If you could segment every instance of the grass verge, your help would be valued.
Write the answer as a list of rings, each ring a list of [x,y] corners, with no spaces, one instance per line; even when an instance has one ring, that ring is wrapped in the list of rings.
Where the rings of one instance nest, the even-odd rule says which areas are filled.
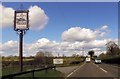
[[[53,69],[50,69],[46,72],[45,70],[41,71],[34,72],[34,77],[38,77],[36,78],[41,77],[63,77],[65,75],[60,72]],[[18,76],[15,77],[27,77],[32,78],[33,76],[33,74],[32,73],[29,73],[27,74],[22,75]]]

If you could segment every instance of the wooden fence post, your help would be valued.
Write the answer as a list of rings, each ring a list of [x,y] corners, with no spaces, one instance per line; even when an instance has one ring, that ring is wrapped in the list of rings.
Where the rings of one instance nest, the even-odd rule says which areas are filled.
[[[34,79],[34,69],[32,73],[32,78]]]
[[[54,66],[54,70],[56,71],[56,66]]]

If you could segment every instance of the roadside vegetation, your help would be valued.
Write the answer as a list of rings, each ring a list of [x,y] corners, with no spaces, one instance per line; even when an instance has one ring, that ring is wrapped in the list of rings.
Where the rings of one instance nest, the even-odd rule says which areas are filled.
[[[53,57],[51,53],[47,52],[47,56],[44,52],[38,51],[40,52],[37,52],[35,56],[25,57],[23,57],[23,71],[32,70],[32,69],[41,68],[45,68],[47,65],[47,67],[52,66],[54,66],[53,62],[53,59],[63,59],[63,64],[55,65],[56,67],[60,67],[73,66],[79,65],[83,62],[85,58],[83,57],[77,56],[79,55],[74,55],[70,57],[64,57],[66,56],[58,57]],[[17,56],[9,56],[7,57],[2,57],[2,75],[6,75],[16,73],[20,71],[19,66],[19,57]],[[56,75],[55,75],[53,76],[58,76]],[[58,72],[57,70],[56,72]]]
[[[95,53],[94,50],[92,50],[88,51],[88,55],[90,56],[92,60],[95,60],[97,58],[101,59],[103,63],[105,63],[115,65],[120,66],[120,50],[119,45],[118,45],[114,42],[112,41],[110,41],[106,43],[106,52],[105,53],[101,53],[99,56],[95,56],[94,53]]]
[[[107,49],[106,53],[103,53],[98,56],[103,60],[101,61],[109,64],[116,64],[120,65],[120,60],[119,62],[120,58],[120,49],[118,45],[116,44],[114,43],[116,42],[110,41],[106,44],[106,49]]]
[[[57,57],[52,57],[54,56],[50,53],[52,52],[44,52],[41,51],[37,52],[35,56],[23,57],[23,70],[25,71],[34,69],[39,68],[43,68],[51,66],[54,66],[53,62],[53,59],[63,59],[63,64],[59,64],[55,65],[57,67],[75,66],[79,65],[84,62],[85,58],[85,57],[74,54],[70,57],[68,57],[64,56],[64,55],[60,57],[61,56]],[[107,49],[106,53],[103,53],[99,55],[99,57],[102,61],[102,62],[110,64],[120,64],[119,59],[120,61],[120,50],[119,46],[112,41],[109,41],[106,45],[106,49]],[[6,57],[2,56],[2,75],[6,75],[16,73],[20,71],[19,66],[19,57],[17,56],[11,56],[13,55]],[[89,52],[88,50],[88,56],[89,54],[92,59],[94,59],[98,57],[93,54],[95,53],[94,50],[90,50]],[[57,70],[56,72],[58,72]],[[51,72],[50,74],[52,74]]]
[[[56,78],[60,77],[64,77],[64,74],[60,72],[53,69],[48,69],[46,73],[46,70],[34,72],[34,75],[35,79],[37,78],[41,78],[39,77],[46,79],[44,78],[51,77],[56,77]],[[15,79],[19,77],[32,79],[33,76],[32,73],[28,73],[26,74],[15,76],[14,75],[13,79],[15,78]]]

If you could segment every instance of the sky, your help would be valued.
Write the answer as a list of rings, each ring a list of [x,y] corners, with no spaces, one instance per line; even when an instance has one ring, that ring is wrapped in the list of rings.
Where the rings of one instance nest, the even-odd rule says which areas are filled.
[[[105,44],[109,41],[113,41],[117,43],[118,33],[118,3],[116,2],[5,2],[0,5],[2,9],[2,19],[0,22],[2,25],[2,41],[0,41],[1,47],[0,46],[1,51],[0,53],[5,56],[12,55],[19,55],[18,51],[19,37],[19,36],[16,31],[13,30],[14,12],[16,10],[20,10],[21,6],[22,5],[23,5],[22,9],[27,10],[28,8],[29,12],[30,28],[26,33],[24,36],[24,56],[28,56],[35,55],[37,51],[42,51],[46,52],[47,51],[52,52],[53,55],[57,55],[58,53],[62,56],[63,54],[67,56],[71,56],[73,54],[77,54],[82,55],[83,49],[84,47],[84,54],[86,55],[89,50],[94,50],[96,55],[98,55],[101,53],[105,53]]]

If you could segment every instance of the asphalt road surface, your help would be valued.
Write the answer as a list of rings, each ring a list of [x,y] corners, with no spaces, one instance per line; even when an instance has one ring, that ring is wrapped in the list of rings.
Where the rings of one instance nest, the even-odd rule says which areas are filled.
[[[120,79],[120,78],[118,78],[119,72],[119,68],[118,70],[119,67],[109,65],[105,64],[101,63],[103,64],[94,64],[94,62],[88,62],[90,63],[85,62],[84,64],[80,66],[75,70],[68,75],[67,75],[66,79],[116,79]]]

